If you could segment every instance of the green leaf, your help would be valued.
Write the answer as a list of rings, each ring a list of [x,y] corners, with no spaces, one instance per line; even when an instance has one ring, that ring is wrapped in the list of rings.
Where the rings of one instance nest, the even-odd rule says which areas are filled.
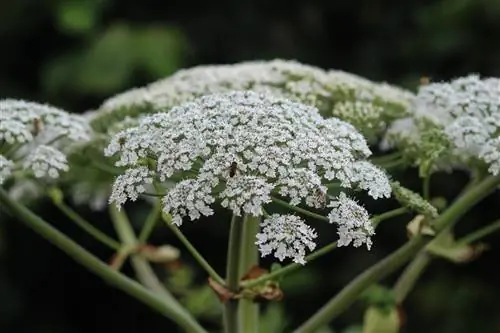
[[[112,93],[124,88],[130,80],[135,64],[136,60],[135,56],[136,52],[133,33],[126,25],[116,24],[108,28],[91,46],[84,55],[79,67],[77,78],[76,87],[89,93],[104,94]]]
[[[57,23],[60,29],[68,33],[75,34],[85,34],[94,29],[98,21],[103,1],[99,0],[88,0],[84,1],[60,1],[56,8]]]
[[[186,37],[177,29],[169,26],[155,25],[135,30],[135,47],[138,64],[139,67],[145,70],[149,74],[154,77],[163,77],[171,74],[182,66],[183,59],[187,45]]]

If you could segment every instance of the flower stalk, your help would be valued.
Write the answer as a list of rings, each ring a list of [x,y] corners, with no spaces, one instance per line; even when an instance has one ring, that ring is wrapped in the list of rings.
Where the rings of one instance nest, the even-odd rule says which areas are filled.
[[[236,294],[239,290],[240,270],[240,264],[239,264],[241,249],[240,245],[243,239],[243,219],[240,217],[234,214],[231,220],[230,232],[229,235],[226,271],[226,286],[229,291]],[[224,328],[226,333],[239,333],[238,314],[239,301],[230,299],[226,301],[224,309]]]
[[[0,188],[0,204],[5,207],[11,213],[30,228],[48,241],[60,249],[77,262],[110,284],[121,290],[173,321],[186,331],[194,333],[208,333],[175,299],[169,300],[165,299],[117,271],[114,270],[62,233],[21,204],[11,199],[5,191]]]
[[[390,255],[366,270],[348,284],[334,297],[304,323],[293,332],[300,333],[312,332],[327,324],[341,313],[346,308],[355,301],[364,290],[372,284],[387,276],[403,265],[430,242],[432,238],[421,235],[417,235]],[[489,176],[463,194],[444,212],[435,220],[433,226],[437,233],[444,231],[451,226],[465,213],[478,202],[490,194],[500,183],[500,176]]]
[[[259,262],[259,256],[258,249],[255,243],[256,239],[256,235],[259,231],[260,218],[250,215],[246,215],[244,219],[243,234],[240,252],[240,277],[244,276],[252,267],[258,266]],[[248,299],[240,299],[239,312],[240,332],[249,333],[259,333],[259,305],[252,300]]]

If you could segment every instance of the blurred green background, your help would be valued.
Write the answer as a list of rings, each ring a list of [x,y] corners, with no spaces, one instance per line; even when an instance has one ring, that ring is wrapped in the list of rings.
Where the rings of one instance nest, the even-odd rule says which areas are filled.
[[[385,0],[319,0],[313,1],[277,0],[214,0],[210,1],[110,0],[2,0],[0,4],[0,97],[15,97],[51,103],[74,112],[82,112],[97,107],[107,96],[168,75],[180,68],[203,64],[229,63],[257,59],[287,58],[322,67],[345,70],[376,80],[383,80],[413,89],[422,75],[437,80],[446,79],[472,72],[493,76],[500,76],[500,1],[494,0]],[[122,293],[111,288],[70,260],[62,253],[17,222],[0,216],[0,333],[167,332],[173,328],[168,321]],[[477,260],[466,265],[455,265],[438,259],[434,262],[405,304],[406,322],[403,332],[439,332],[443,333],[500,332],[500,302],[499,235],[492,235],[486,240],[491,248]],[[405,217],[384,224],[376,236],[374,249],[369,253],[360,249],[342,249],[310,265],[304,270],[290,277],[283,287],[286,295],[282,307],[269,309],[267,324],[271,325],[284,319],[293,327],[301,322],[365,267],[381,258],[405,241]],[[191,306],[209,327],[216,308],[200,306],[212,298],[203,288],[204,276],[188,255],[184,255],[185,268],[174,272],[158,267],[159,273],[169,283],[174,283]],[[221,273],[224,267],[227,223],[219,220],[185,226],[185,232]],[[41,203],[35,209],[59,228],[105,260],[113,255],[55,212],[48,203]],[[462,233],[496,219],[499,196],[490,198],[469,214],[458,230]],[[452,198],[466,181],[464,174],[434,176],[433,194]],[[342,332],[361,322],[363,307],[358,304],[331,325],[336,332]],[[105,213],[80,212],[111,234],[112,229]],[[159,228],[152,239],[155,244],[178,243],[165,229]],[[416,172],[410,171],[395,176],[408,186],[419,190]],[[139,223],[147,205],[134,205],[134,220]],[[323,240],[333,239],[336,233],[330,229],[318,227]],[[374,213],[393,207],[389,202],[387,207],[373,206]],[[192,280],[198,289],[183,285]],[[394,277],[383,282],[390,285]]]

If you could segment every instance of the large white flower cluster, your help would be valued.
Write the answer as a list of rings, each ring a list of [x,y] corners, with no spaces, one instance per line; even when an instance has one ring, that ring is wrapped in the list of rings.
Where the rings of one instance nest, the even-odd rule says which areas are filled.
[[[488,78],[482,79],[477,75],[470,75],[447,82],[429,84],[421,87],[415,99],[414,114],[409,118],[395,122],[389,130],[384,144],[385,148],[398,147],[405,151],[415,155],[415,160],[420,163],[424,158],[433,159],[436,166],[447,168],[455,166],[466,167],[477,167],[486,164],[492,174],[497,174],[500,170],[500,78]]]
[[[115,180],[110,201],[122,206],[127,200],[134,200],[154,182],[159,184],[172,179],[178,180],[163,196],[163,210],[172,215],[174,224],[181,225],[185,217],[195,220],[213,214],[213,206],[216,201],[237,215],[250,214],[257,216],[265,215],[264,208],[276,196],[286,197],[292,205],[304,204],[313,207],[332,207],[331,222],[337,224],[341,240],[340,245],[371,243],[370,237],[373,233],[366,210],[353,201],[347,202],[343,191],[338,198],[328,196],[326,183],[339,183],[343,188],[364,189],[374,198],[389,197],[392,189],[384,172],[365,160],[371,153],[363,136],[351,125],[335,118],[323,119],[316,108],[266,94],[248,91],[208,95],[172,109],[167,113],[157,113],[144,118],[139,125],[119,132],[105,150],[106,156],[117,156],[116,166],[127,170]],[[278,258],[293,257],[295,261],[302,262],[306,247],[311,249],[313,234],[295,218],[273,216],[269,218],[282,226],[270,226],[270,222],[264,222],[258,242],[263,255],[274,249]],[[298,226],[300,230],[293,231],[285,223]],[[283,229],[286,235],[272,234]]]
[[[91,136],[91,129],[87,121],[79,116],[71,114],[51,106],[26,101],[10,99],[0,100],[0,185],[16,174],[23,176],[30,175],[40,179],[54,179],[59,177],[60,173],[68,170],[68,166],[65,153],[70,143],[88,141]]]
[[[171,76],[143,87],[130,90],[109,99],[95,112],[90,115],[93,127],[102,132],[107,131],[110,125],[129,116],[135,117],[148,113],[167,111],[171,108],[205,95],[232,91],[249,90],[268,94],[315,106],[325,118],[333,116],[351,123],[371,141],[375,140],[383,133],[388,123],[407,115],[413,94],[400,88],[384,83],[376,83],[353,74],[334,70],[327,71],[316,67],[302,64],[296,61],[277,60],[268,61],[251,61],[228,65],[200,66],[182,70]]]

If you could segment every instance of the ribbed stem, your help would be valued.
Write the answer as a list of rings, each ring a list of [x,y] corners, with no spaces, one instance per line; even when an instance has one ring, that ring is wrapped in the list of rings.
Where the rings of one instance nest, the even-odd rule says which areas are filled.
[[[243,218],[233,215],[231,222],[229,237],[227,258],[226,275],[226,286],[228,290],[235,293],[239,291],[240,269],[239,261],[240,257],[240,247],[243,237]],[[238,316],[238,301],[234,300],[228,300],[225,305],[224,312],[224,327],[226,333],[239,333]]]
[[[243,233],[240,252],[240,276],[242,276],[248,272],[253,266],[258,266],[259,262],[259,254],[257,246],[255,243],[256,239],[256,235],[259,231],[260,227],[260,218],[249,215],[246,215],[244,220]],[[241,299],[239,307],[240,332],[249,333],[259,333],[259,305],[251,300]]]

